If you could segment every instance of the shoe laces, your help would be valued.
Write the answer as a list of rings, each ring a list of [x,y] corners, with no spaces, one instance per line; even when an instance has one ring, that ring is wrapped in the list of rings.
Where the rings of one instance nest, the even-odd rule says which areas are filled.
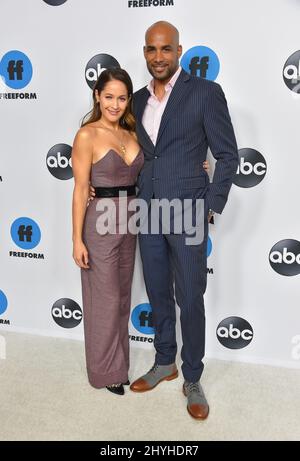
[[[149,373],[152,372],[152,373],[156,373],[157,369],[158,371],[158,367],[159,365],[158,364],[154,364],[150,370],[149,369]]]
[[[186,383],[185,386],[188,389],[189,393],[193,393],[202,394],[200,386],[201,385],[197,382],[193,383]]]

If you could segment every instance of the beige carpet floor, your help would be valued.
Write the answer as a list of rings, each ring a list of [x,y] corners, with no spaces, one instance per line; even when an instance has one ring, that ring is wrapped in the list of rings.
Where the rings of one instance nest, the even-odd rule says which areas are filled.
[[[128,388],[124,397],[116,396],[105,390],[94,389],[87,382],[83,342],[4,332],[0,332],[7,342],[7,359],[0,359],[0,389],[1,401],[0,410],[0,440],[66,440],[131,441],[139,440],[152,441],[186,441],[281,440],[300,440],[300,371],[296,370],[213,360],[207,361],[202,383],[210,404],[210,415],[206,421],[195,421],[186,412],[186,400],[182,393],[182,376],[171,382],[163,382],[154,390],[145,394],[133,394]],[[136,378],[151,367],[154,356],[153,352],[132,348],[130,379]]]

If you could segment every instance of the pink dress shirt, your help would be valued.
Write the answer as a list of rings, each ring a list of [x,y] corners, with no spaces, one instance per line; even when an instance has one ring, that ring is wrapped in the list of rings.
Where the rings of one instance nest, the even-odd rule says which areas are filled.
[[[157,98],[154,92],[154,81],[152,80],[147,87],[148,91],[150,92],[150,96],[147,102],[142,119],[143,126],[148,134],[154,145],[156,144],[157,137],[162,117],[172,90],[179,75],[182,69],[180,66],[171,79],[165,87],[165,95],[161,101]]]

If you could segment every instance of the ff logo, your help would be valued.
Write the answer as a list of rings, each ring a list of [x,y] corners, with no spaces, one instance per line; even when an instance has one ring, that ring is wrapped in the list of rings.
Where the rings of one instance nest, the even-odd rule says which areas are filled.
[[[107,54],[101,54],[96,55],[90,59],[86,66],[85,71],[85,75],[86,81],[90,88],[93,89],[95,83],[103,70],[110,68],[120,68],[120,65],[117,60],[113,57]]]
[[[72,147],[66,144],[55,144],[49,151],[47,155],[46,161],[47,167],[50,173],[56,178],[61,180],[65,180],[69,179],[73,177],[72,165],[71,160]]]
[[[15,244],[21,248],[26,250],[35,248],[39,244],[41,237],[41,232],[39,227],[37,223],[33,220],[26,217],[22,217],[15,220],[11,226],[11,236]]]
[[[137,306],[136,306],[132,312],[131,316],[131,320],[133,325],[136,330],[144,334],[150,335],[154,333],[152,313],[152,309],[150,304],[148,303],[144,303]]]
[[[31,61],[29,59],[25,54],[17,50],[13,50],[6,53],[3,57],[0,63],[0,74],[3,78],[6,85],[11,88],[16,89],[21,89],[28,85],[31,80],[33,72]]]
[[[254,149],[248,148],[239,149],[239,164],[236,175],[233,180],[234,184],[240,187],[247,188],[253,187],[259,184],[264,178],[266,174],[267,168],[265,159],[261,153]]]
[[[54,6],[59,6],[65,3],[68,0],[45,0],[43,1],[49,5]]]
[[[251,326],[247,321],[242,318],[238,317],[229,317],[220,322],[216,331],[217,337],[220,343],[225,347],[231,349],[240,349],[246,347],[252,341],[253,337],[253,330]]]
[[[73,328],[79,325],[82,319],[82,311],[80,307],[76,302],[71,299],[65,298],[61,298],[55,302],[52,308],[52,315],[53,319],[60,327],[67,328]]]
[[[286,62],[283,69],[283,78],[286,85],[289,89],[295,93],[300,94],[300,50],[298,50],[289,57]]]
[[[272,248],[269,255],[269,260],[270,264],[274,271],[275,271],[281,275],[288,276],[292,276],[300,274],[300,242],[296,240],[290,239],[285,239],[287,240],[282,240],[275,244]]]
[[[1,315],[6,311],[8,304],[7,298],[3,291],[1,289],[0,291],[0,315]]]
[[[203,46],[195,46],[187,51],[183,56],[181,60],[181,65],[186,72],[193,76],[196,76],[210,80],[215,80],[219,74],[220,64],[218,57],[215,52],[211,49],[207,47]]]

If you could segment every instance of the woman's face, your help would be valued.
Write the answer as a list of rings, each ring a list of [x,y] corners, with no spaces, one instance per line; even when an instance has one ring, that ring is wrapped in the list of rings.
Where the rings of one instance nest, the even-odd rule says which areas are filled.
[[[96,90],[95,94],[100,106],[101,113],[103,118],[112,123],[114,122],[118,122],[124,113],[128,104],[128,94],[126,86],[124,83],[118,80],[112,80],[106,83],[104,89],[100,93]]]

